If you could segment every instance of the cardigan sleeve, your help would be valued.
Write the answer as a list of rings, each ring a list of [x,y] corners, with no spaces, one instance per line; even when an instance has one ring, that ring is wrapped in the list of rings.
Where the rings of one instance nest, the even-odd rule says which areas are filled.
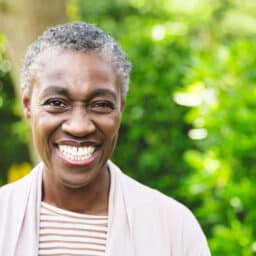
[[[183,256],[211,256],[210,251],[204,234],[198,222],[192,213],[188,209],[184,209],[183,214],[183,228],[182,233],[183,247],[182,245],[183,251]]]

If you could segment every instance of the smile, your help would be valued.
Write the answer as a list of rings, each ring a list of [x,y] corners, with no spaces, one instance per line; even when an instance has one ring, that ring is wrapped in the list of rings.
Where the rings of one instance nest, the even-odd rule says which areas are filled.
[[[64,158],[71,161],[83,161],[89,159],[93,154],[95,150],[95,147],[91,146],[85,147],[86,146],[80,147],[64,145],[59,145],[59,151]]]

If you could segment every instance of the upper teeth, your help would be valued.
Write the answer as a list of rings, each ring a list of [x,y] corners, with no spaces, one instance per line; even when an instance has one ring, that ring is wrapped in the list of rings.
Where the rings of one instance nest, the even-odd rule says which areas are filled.
[[[79,147],[64,145],[59,145],[59,149],[60,151],[67,159],[72,160],[85,160],[89,158],[93,153],[95,149],[95,148],[91,146],[87,147]]]

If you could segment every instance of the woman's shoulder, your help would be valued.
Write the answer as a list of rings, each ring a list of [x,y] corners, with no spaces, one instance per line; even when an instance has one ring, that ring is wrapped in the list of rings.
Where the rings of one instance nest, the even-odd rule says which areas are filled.
[[[143,223],[145,227],[155,225],[154,231],[160,230],[158,234],[161,239],[167,239],[172,244],[171,247],[176,248],[178,244],[182,245],[180,250],[181,250],[185,253],[181,255],[200,255],[209,256],[210,254],[205,236],[196,218],[189,208],[180,202],[171,197],[164,194],[157,190],[144,185],[137,181],[121,173],[124,192],[124,198],[134,217],[135,222],[138,221],[138,226],[142,227]]]
[[[4,185],[0,188],[0,203],[1,205],[10,203],[11,200],[15,198],[17,199],[15,200],[19,200],[19,196],[25,192],[28,188],[29,187],[28,185],[29,175],[26,176],[14,182]]]
[[[15,200],[18,200],[19,196],[23,194],[28,192],[31,185],[36,176],[40,170],[40,164],[33,168],[33,169],[30,173],[18,180],[14,182],[4,185],[1,187],[0,188],[0,204],[3,204],[4,202],[8,203],[11,199],[15,198]]]
[[[192,215],[190,210],[182,203],[178,201],[172,197],[164,194],[158,190],[145,185],[123,173],[117,166],[114,166],[115,170],[120,181],[123,192],[126,198],[131,204],[135,208],[140,207],[146,207],[151,208],[153,207],[158,209],[161,211],[174,214],[175,213],[179,215],[190,216]]]

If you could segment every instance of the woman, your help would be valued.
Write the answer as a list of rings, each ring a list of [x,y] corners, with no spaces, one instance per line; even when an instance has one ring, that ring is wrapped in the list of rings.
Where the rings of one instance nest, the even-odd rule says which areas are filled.
[[[15,183],[8,185],[0,189],[0,255],[10,256],[27,255],[107,255],[115,256],[124,255],[199,256],[210,256],[206,240],[196,220],[189,210],[174,200],[138,183],[125,175],[109,160],[115,147],[129,82],[129,77],[131,66],[127,58],[113,38],[101,30],[85,23],[63,24],[49,29],[29,47],[25,57],[22,73],[22,101],[25,115],[30,123],[34,142],[42,161],[28,176]]]

